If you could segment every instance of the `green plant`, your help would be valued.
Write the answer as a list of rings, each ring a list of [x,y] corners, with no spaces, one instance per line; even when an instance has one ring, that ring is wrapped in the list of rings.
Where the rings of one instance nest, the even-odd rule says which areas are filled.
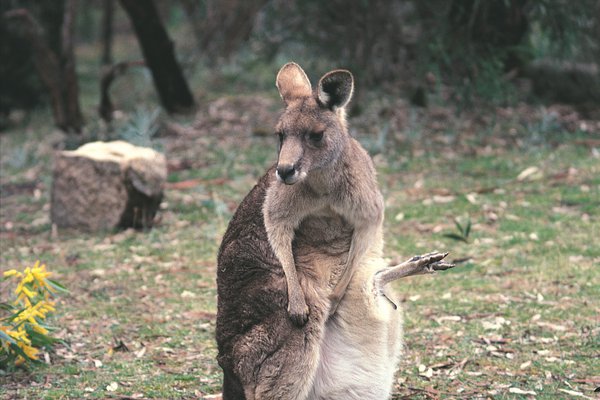
[[[458,218],[454,219],[455,226],[458,233],[452,232],[448,233],[444,233],[443,236],[451,239],[464,242],[469,243],[468,239],[471,231],[471,222],[470,217],[468,217],[464,227],[460,222]]]
[[[3,281],[11,280],[18,282],[14,292],[17,297],[12,303],[6,302],[0,302],[0,309],[3,315],[0,319],[0,368],[6,369],[26,363],[38,361],[39,348],[49,348],[61,340],[50,336],[51,327],[45,323],[47,316],[55,310],[55,303],[52,299],[56,293],[67,291],[64,287],[57,282],[48,278],[52,274],[46,270],[46,266],[37,261],[33,267],[28,267],[22,272],[12,269],[3,273]]]
[[[478,97],[491,103],[500,105],[511,104],[516,96],[516,90],[514,86],[510,84],[504,76],[505,72],[502,57],[498,56],[490,56],[486,59],[477,61],[476,64],[477,71],[473,81],[473,90]]]
[[[152,147],[152,139],[158,131],[159,125],[160,109],[156,108],[152,110],[146,108],[140,107],[133,113],[128,121],[121,129],[119,133],[119,138],[135,145]]]

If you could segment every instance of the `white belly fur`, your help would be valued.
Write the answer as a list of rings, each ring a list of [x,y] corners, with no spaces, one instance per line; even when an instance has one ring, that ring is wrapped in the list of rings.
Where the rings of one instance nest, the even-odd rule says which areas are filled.
[[[400,307],[395,310],[388,300],[381,296],[376,296],[373,290],[373,277],[376,272],[387,267],[384,261],[378,256],[363,261],[362,267],[357,270],[339,307],[336,316],[327,322],[320,350],[320,360],[313,387],[307,399],[342,399],[383,400],[390,397],[394,377],[402,351],[402,311]],[[392,299],[397,304],[398,300]]]

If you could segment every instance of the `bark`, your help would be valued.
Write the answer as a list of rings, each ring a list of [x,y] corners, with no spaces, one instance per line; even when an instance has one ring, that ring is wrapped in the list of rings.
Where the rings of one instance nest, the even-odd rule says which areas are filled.
[[[152,226],[162,198],[167,172],[166,159],[163,155],[149,148],[135,146],[122,141],[96,142],[88,143],[74,151],[60,151],[55,157],[51,195],[51,221],[59,227],[77,228],[89,231],[133,227],[139,229],[146,229]]]
[[[24,24],[26,34],[32,45],[34,64],[42,82],[48,91],[54,118],[56,126],[67,132],[80,132],[83,124],[83,120],[79,104],[79,92],[75,66],[75,58],[73,50],[73,34],[76,9],[76,0],[68,0],[65,5],[61,29],[60,42],[59,50],[53,50],[49,44],[44,38],[44,30],[36,19],[25,9],[15,9],[4,13],[4,18],[13,18],[21,20]]]
[[[170,113],[188,112],[195,106],[194,99],[175,56],[174,46],[161,21],[154,0],[119,0],[128,15],[136,33],[146,64],[150,70],[161,102],[165,109]]]

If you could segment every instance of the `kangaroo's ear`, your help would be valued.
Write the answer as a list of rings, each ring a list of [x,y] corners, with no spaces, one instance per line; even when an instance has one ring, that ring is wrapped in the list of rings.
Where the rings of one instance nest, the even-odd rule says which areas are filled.
[[[348,70],[335,70],[326,74],[319,80],[317,92],[317,96],[320,103],[324,106],[332,110],[344,108],[347,105],[351,98],[353,93],[354,85],[353,75]]]
[[[298,64],[291,62],[284,65],[280,70],[276,78],[276,85],[282,98],[286,105],[289,105],[293,100],[304,97],[310,97],[312,94],[312,90],[310,82],[306,74]]]

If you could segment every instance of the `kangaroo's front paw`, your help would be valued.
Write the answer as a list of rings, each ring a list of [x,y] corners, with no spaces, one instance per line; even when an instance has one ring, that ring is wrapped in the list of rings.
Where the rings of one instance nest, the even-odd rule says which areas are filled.
[[[293,300],[291,298],[288,303],[288,314],[293,324],[299,327],[305,325],[308,319],[309,312],[309,308],[304,299],[302,298],[298,298]]]

